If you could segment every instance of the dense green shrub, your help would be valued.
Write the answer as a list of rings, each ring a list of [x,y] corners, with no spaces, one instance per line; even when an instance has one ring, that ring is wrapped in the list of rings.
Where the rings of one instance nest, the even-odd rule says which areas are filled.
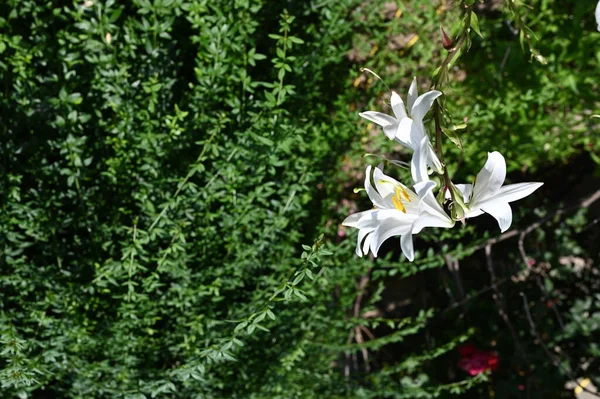
[[[391,88],[402,92],[408,79],[419,74],[422,86],[445,55],[438,41],[438,22],[457,30],[462,10],[418,1],[397,4],[351,0],[305,2],[252,0],[57,1],[9,0],[0,5],[1,144],[0,205],[0,378],[2,397],[102,398],[189,397],[321,398],[326,397],[438,397],[473,388],[513,391],[517,384],[509,370],[526,370],[527,361],[508,355],[516,344],[505,334],[503,320],[472,317],[473,310],[492,315],[497,309],[490,297],[467,302],[472,312],[457,317],[459,285],[444,270],[448,254],[462,260],[474,252],[473,247],[490,236],[485,222],[447,233],[429,232],[417,243],[421,258],[412,265],[403,260],[390,242],[388,256],[376,261],[354,258],[354,240],[338,224],[361,197],[352,191],[362,180],[364,152],[382,151],[402,159],[379,132],[359,121],[355,110],[378,105],[386,88],[358,70],[364,65],[378,72]],[[451,157],[467,157],[476,169],[489,148],[505,151],[512,171],[535,171],[599,148],[589,115],[597,105],[595,72],[599,62],[588,4],[539,1],[523,17],[540,37],[535,47],[550,60],[548,66],[531,65],[506,23],[509,13],[479,9],[483,39],[474,37],[471,49],[454,68],[446,101],[457,123],[470,117],[466,132],[460,135],[465,151],[453,150]],[[584,256],[591,243],[572,233],[586,227],[586,217],[579,215],[538,240],[533,256],[565,267],[542,280],[548,292],[561,285],[552,301],[571,291],[577,274],[563,260],[572,254],[597,263],[598,253]],[[549,322],[539,326],[556,333],[549,345],[569,345],[584,336],[573,355],[583,357],[597,354],[598,347],[586,345],[599,327],[578,320],[580,311],[597,312],[597,298],[579,293],[575,302],[563,297],[564,330]],[[473,336],[484,345],[496,339],[504,367],[492,385],[481,385],[490,375],[466,376],[456,369],[455,347]],[[561,372],[527,336],[520,338],[541,372],[525,371],[535,379],[577,374]],[[532,277],[504,294],[521,305],[519,291],[540,296],[536,278]],[[510,273],[523,268],[513,245],[499,263]],[[468,293],[490,283],[481,272],[465,283]],[[552,196],[540,217],[568,197]],[[477,254],[466,263],[473,271],[484,267]],[[528,319],[522,317],[516,329],[529,333]],[[539,301],[537,321],[550,313]],[[464,168],[456,172],[465,179],[477,171]],[[594,275],[588,267],[586,276],[594,287]]]

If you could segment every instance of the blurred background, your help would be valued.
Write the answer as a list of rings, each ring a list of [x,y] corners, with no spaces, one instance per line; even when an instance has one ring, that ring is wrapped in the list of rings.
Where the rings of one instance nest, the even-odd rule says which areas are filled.
[[[365,193],[353,191],[363,184],[365,167],[390,160],[409,161],[410,153],[384,136],[380,128],[358,117],[358,111],[390,112],[388,87],[404,97],[414,75],[422,93],[430,88],[432,74],[448,53],[441,45],[440,26],[453,38],[459,33],[465,7],[461,1],[289,0],[195,0],[69,1],[5,0],[0,5],[0,372],[1,398],[558,398],[593,397],[600,380],[600,228],[600,118],[600,37],[594,19],[595,0],[534,0],[510,5],[493,0],[473,4],[480,25],[450,72],[444,91],[450,121],[459,128],[444,139],[446,157],[454,182],[470,182],[484,164],[488,151],[500,151],[507,159],[507,183],[538,181],[546,184],[532,196],[513,204],[513,228],[501,236],[495,219],[485,215],[451,230],[429,229],[415,237],[416,260],[411,264],[402,256],[397,238],[386,241],[377,259],[355,257],[356,231],[340,225],[347,215],[372,206]],[[410,173],[387,162],[386,173],[408,182]],[[363,66],[376,72],[386,84],[361,71]]]

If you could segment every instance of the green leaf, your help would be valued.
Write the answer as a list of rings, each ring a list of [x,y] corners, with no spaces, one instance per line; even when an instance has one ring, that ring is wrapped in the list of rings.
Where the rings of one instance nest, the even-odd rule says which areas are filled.
[[[304,41],[301,39],[293,36],[289,36],[288,39],[292,42],[298,44],[304,44]]]
[[[472,11],[471,12],[471,26],[476,33],[482,38],[483,38],[483,36],[480,30],[480,25],[478,17],[476,13]]]
[[[253,138],[258,141],[267,146],[272,147],[274,144],[274,142],[268,138],[261,136],[255,133],[251,133]]]
[[[459,137],[455,131],[446,128],[442,128],[443,133],[462,151],[463,150],[462,143]]]

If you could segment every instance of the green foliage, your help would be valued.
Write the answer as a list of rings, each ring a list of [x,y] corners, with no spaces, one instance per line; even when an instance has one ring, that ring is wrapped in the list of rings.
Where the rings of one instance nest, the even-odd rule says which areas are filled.
[[[468,376],[457,368],[456,347],[470,339],[496,348],[504,370],[525,370],[537,384],[569,378],[533,344],[526,345],[541,372],[537,375],[515,356],[504,326],[490,297],[461,303],[459,283],[448,278],[448,259],[459,259],[472,273],[465,290],[471,295],[488,283],[476,247],[496,233],[474,223],[451,232],[431,230],[418,236],[416,261],[410,264],[399,256],[395,242],[378,261],[354,257],[354,239],[339,224],[348,213],[364,204],[353,188],[361,184],[365,153],[384,153],[388,159],[405,160],[378,131],[360,121],[355,111],[378,105],[387,89],[358,68],[369,67],[396,91],[417,74],[423,87],[446,55],[439,45],[439,23],[452,33],[465,21],[461,8],[417,2],[312,1],[220,0],[46,1],[8,0],[0,8],[0,145],[0,396],[8,398],[355,398],[423,398],[462,395],[516,389],[513,374]],[[501,14],[476,8],[470,17],[471,43],[448,73],[451,89],[445,90],[448,134],[464,145],[447,155],[452,159],[469,158],[469,166],[451,172],[467,180],[479,167],[489,149],[504,152],[512,172],[543,171],[547,165],[598,151],[593,113],[598,113],[596,69],[600,60],[585,2],[539,0]],[[583,214],[539,230],[530,256],[552,265],[553,274],[541,275],[546,292],[543,296],[560,304],[566,328],[558,327],[541,301],[532,306],[533,317],[551,338],[547,344],[574,349],[568,370],[580,374],[578,360],[598,355],[598,345],[586,345],[597,332],[598,298],[573,290],[578,273],[584,273],[592,290],[597,282],[591,267],[577,271],[565,259],[572,255],[594,264],[598,256],[579,232],[589,224]],[[517,22],[508,27],[504,19],[521,20],[538,36],[521,52]],[[541,292],[533,277],[514,286],[507,297],[522,305],[518,291]],[[523,269],[514,246],[499,261],[510,273]],[[536,216],[543,217],[565,198],[551,195]],[[528,62],[530,45],[549,61],[546,66]],[[529,321],[522,316],[517,328],[529,335]],[[515,225],[527,218],[525,206],[515,217]]]

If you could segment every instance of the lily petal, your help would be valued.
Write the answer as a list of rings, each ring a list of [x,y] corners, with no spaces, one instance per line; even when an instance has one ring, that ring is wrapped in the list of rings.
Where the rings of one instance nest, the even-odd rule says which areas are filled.
[[[476,217],[481,215],[485,212],[478,208],[477,208],[469,210],[465,215],[465,218],[471,218]]]
[[[443,227],[448,228],[453,227],[455,223],[446,213],[440,204],[438,203],[433,194],[433,189],[437,185],[432,181],[415,183],[415,189],[421,198],[421,201],[419,207],[419,218],[416,220],[412,230],[413,234],[418,234],[424,227]]]
[[[365,180],[364,187],[371,202],[377,207],[382,208],[386,208],[386,206],[382,196],[380,194],[371,183],[371,178],[372,172],[371,174],[372,166],[368,165],[365,174]]]
[[[412,262],[414,259],[414,252],[412,234],[408,233],[401,236],[400,241],[402,251],[408,260]]]
[[[371,241],[373,236],[372,234],[367,234],[367,235],[364,241],[362,250],[364,254],[367,254],[369,250]]]
[[[487,201],[479,206],[482,211],[489,214],[495,218],[498,222],[501,232],[505,232],[510,226],[512,222],[512,210],[509,204],[504,201],[493,200],[491,201]]]
[[[440,91],[434,90],[426,93],[420,96],[416,99],[412,108],[410,116],[414,120],[419,123],[422,122],[424,117],[430,109],[435,99],[436,99],[443,94]]]
[[[375,123],[383,128],[385,135],[390,139],[394,139],[396,132],[398,128],[398,120],[391,116],[384,113],[373,111],[365,111],[367,112],[358,113],[361,117]]]
[[[349,227],[355,227],[356,229],[358,221],[363,217],[373,212],[375,210],[368,210],[366,211],[360,212],[352,214],[345,218],[345,219],[342,223],[342,225]]]
[[[407,117],[405,106],[401,98],[396,92],[392,92],[391,99],[391,103],[392,109],[396,117],[399,121]]]
[[[595,13],[596,21],[598,26],[597,28],[599,32],[600,30],[600,1],[599,1],[596,7]]]
[[[408,91],[407,102],[408,109],[410,114],[412,115],[412,110],[415,102],[418,97],[418,96],[417,80],[415,76],[412,81]]]
[[[370,235],[371,232],[366,230],[359,230],[357,239],[357,243],[356,247],[355,252],[357,256],[361,257],[363,256],[362,245],[363,241],[367,235],[368,234]],[[369,251],[367,250],[368,251],[364,251],[364,255],[365,254]]]
[[[456,184],[457,189],[462,193],[464,202],[467,203],[471,197],[473,190],[473,185],[471,184]]]
[[[535,182],[530,183],[522,183],[507,185],[500,188],[493,198],[495,200],[501,200],[505,202],[512,202],[523,198],[529,195],[543,185],[543,183]]]
[[[421,141],[419,145],[416,149],[411,160],[411,173],[413,181],[418,182],[422,182],[429,181],[429,177],[427,171],[427,163],[429,142],[428,138],[424,137]]]
[[[399,235],[410,234],[411,228],[415,218],[413,217],[403,220],[390,218],[382,222],[377,229],[373,231],[370,245],[371,247],[371,251],[375,257],[377,257],[377,253],[381,246],[388,238]]]
[[[443,173],[443,167],[432,146],[431,142],[428,142],[428,154],[427,158],[428,158],[427,164],[434,170],[438,173],[441,174]]]
[[[409,197],[411,201],[416,199],[419,200],[415,193],[406,186],[393,178],[383,173],[381,169],[377,168],[374,168],[373,175],[373,181],[375,182],[375,186],[378,192],[381,196],[385,203],[385,198],[391,195],[395,194],[396,187],[400,187],[405,190]]]
[[[359,115],[361,117],[377,124],[380,126],[384,127],[391,124],[396,124],[398,121],[393,117],[387,114],[379,112],[373,111],[360,112]]]
[[[435,227],[450,228],[454,226],[455,222],[448,217],[444,217],[440,214],[433,214],[425,213],[420,215],[413,225],[412,232],[413,234],[417,234],[427,227]]]
[[[473,195],[471,201],[473,204],[480,203],[494,195],[500,188],[504,182],[506,175],[506,165],[504,157],[499,152],[495,151],[488,154],[488,158],[484,166],[477,176],[473,191]]]
[[[414,121],[410,118],[403,118],[399,123],[398,127],[396,131],[395,140],[404,146],[413,149],[418,145],[418,141],[416,142],[413,141],[413,137],[416,134],[412,131],[417,128],[414,125]]]
[[[400,215],[396,209],[376,209],[371,212],[367,214],[363,215],[356,225],[356,228],[363,230],[373,231],[384,221],[390,218],[401,218],[405,215],[403,214]]]
[[[432,193],[432,189],[433,190],[437,184],[433,181],[426,180],[426,181],[417,182],[414,186],[416,192],[419,197],[422,198],[426,197],[429,193]]]

